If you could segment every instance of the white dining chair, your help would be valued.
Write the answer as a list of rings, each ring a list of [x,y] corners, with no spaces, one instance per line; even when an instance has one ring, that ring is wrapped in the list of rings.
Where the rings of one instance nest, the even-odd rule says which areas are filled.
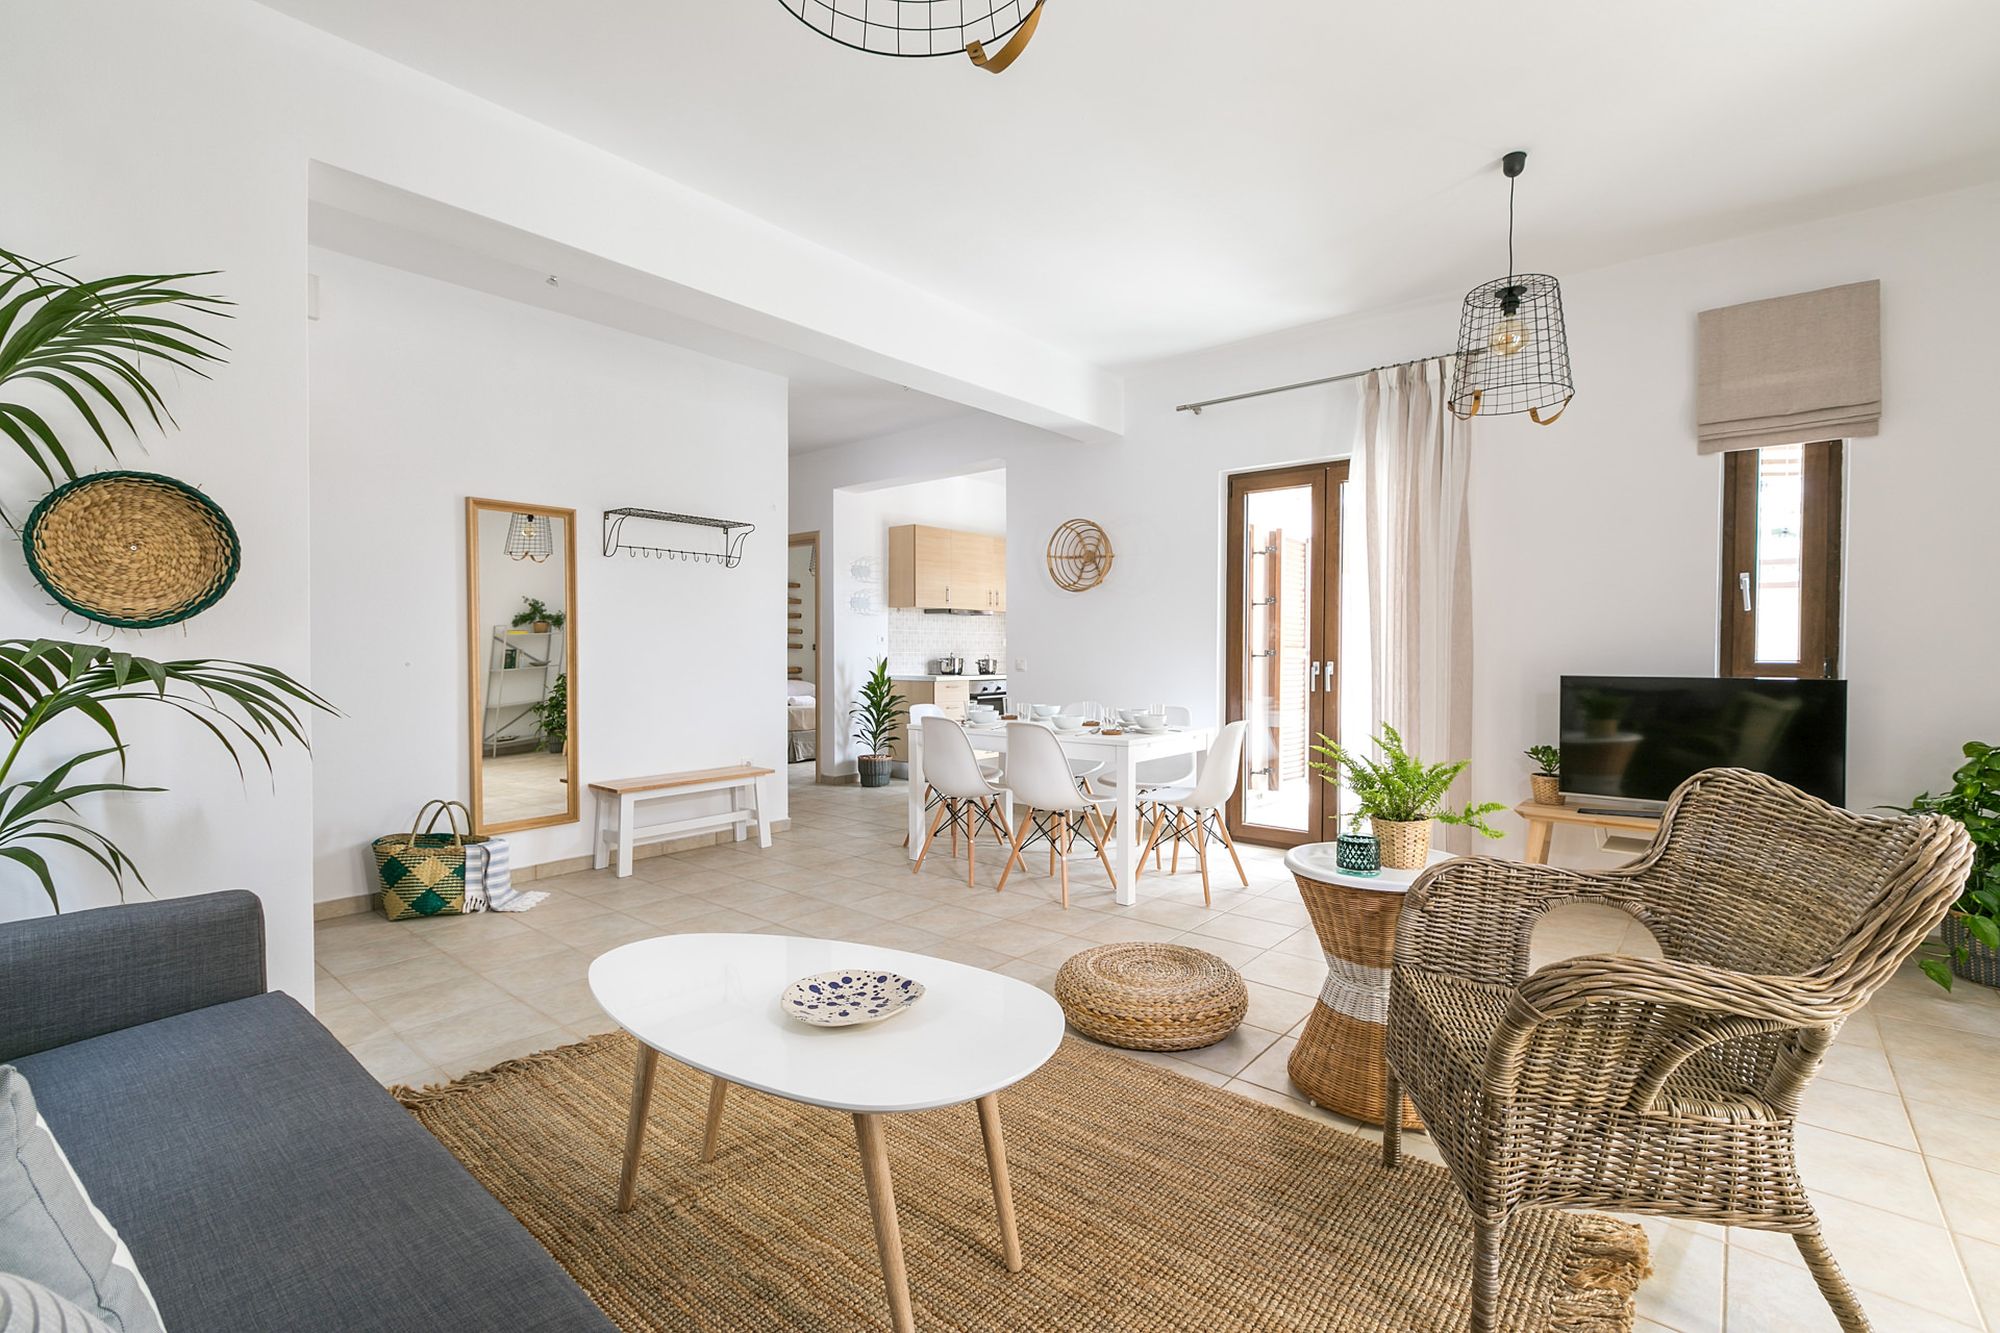
[[[1085,794],[1092,794],[1089,784],[1109,767],[1108,762],[1102,759],[1070,758],[1067,762],[1074,778],[1084,785]],[[1102,723],[1115,716],[1106,708],[1097,702],[1085,701],[1064,705],[1060,710],[1061,714],[1078,716],[1087,721]]]
[[[1178,873],[1178,855],[1183,842],[1194,848],[1199,860],[1205,904],[1212,906],[1207,850],[1210,841],[1218,839],[1225,845],[1246,889],[1248,880],[1227,829],[1225,808],[1239,784],[1246,723],[1238,720],[1223,727],[1201,760],[1195,782],[1190,786],[1163,787],[1152,792],[1147,799],[1153,814],[1152,829],[1134,871],[1135,884],[1147,854],[1156,854],[1166,838],[1174,842],[1170,873]]]
[[[1053,729],[1036,722],[1007,723],[1007,788],[1020,812],[1007,865],[996,888],[1002,890],[1014,866],[1024,866],[1021,853],[1037,839],[1049,843],[1053,874],[1059,864],[1062,906],[1069,907],[1068,855],[1080,824],[1116,889],[1115,876],[1104,851],[1105,829],[1097,803],[1080,791]]]
[[[939,705],[919,703],[908,707],[905,726],[912,730],[918,728],[925,717],[950,717]],[[996,758],[982,758],[980,765],[982,771],[990,781],[998,781],[1002,766]],[[924,791],[925,815],[929,815],[939,805],[939,797],[927,780]],[[952,835],[951,852],[954,861],[957,855],[957,830],[954,824]],[[909,845],[910,837],[907,831],[901,844],[905,849]]]
[[[1191,753],[1144,761],[1135,766],[1135,797],[1142,804],[1151,799],[1151,793],[1159,788],[1192,784],[1196,776],[1197,756]],[[1191,709],[1170,705],[1165,708],[1166,723],[1171,727],[1187,728],[1193,725]],[[1118,787],[1116,770],[1096,779],[1096,785],[1115,797]],[[1142,817],[1140,824],[1143,831],[1146,823]],[[1157,869],[1159,854],[1156,850],[1155,855]]]
[[[965,731],[951,718],[938,714],[920,718],[926,782],[938,797],[938,809],[911,871],[918,873],[941,828],[948,819],[953,829],[954,848],[960,831],[965,835],[967,851],[967,885],[973,886],[978,834],[988,828],[1011,854],[1014,841],[1008,815],[1006,794],[992,786],[982,770]]]

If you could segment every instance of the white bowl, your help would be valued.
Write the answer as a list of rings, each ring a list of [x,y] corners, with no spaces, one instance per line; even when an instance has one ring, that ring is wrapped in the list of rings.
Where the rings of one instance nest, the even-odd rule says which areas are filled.
[[[1135,720],[1134,725],[1143,732],[1154,733],[1167,731],[1167,723],[1164,717],[1151,714],[1143,714]]]
[[[1051,718],[1058,715],[1061,706],[1053,705],[1034,704],[1030,706],[1033,716],[1040,718]]]
[[[1081,715],[1067,714],[1058,714],[1048,719],[1057,731],[1072,732],[1080,729],[1083,721]]]

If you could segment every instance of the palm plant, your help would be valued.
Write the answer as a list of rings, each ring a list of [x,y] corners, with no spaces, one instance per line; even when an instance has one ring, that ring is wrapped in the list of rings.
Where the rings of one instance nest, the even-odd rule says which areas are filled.
[[[12,739],[0,766],[0,856],[33,872],[57,912],[62,909],[51,868],[33,844],[58,844],[82,851],[107,873],[122,896],[127,873],[145,886],[137,867],[107,836],[57,812],[75,813],[72,801],[91,793],[160,791],[119,781],[78,781],[74,771],[93,760],[118,755],[122,778],[127,748],[108,705],[141,700],[165,704],[192,718],[224,747],[242,776],[246,756],[253,755],[269,770],[272,750],[291,740],[309,746],[303,727],[307,710],[335,711],[323,698],[275,668],[217,659],[154,661],[100,645],[49,640],[0,639],[0,726]],[[98,727],[111,744],[70,757],[39,778],[13,779],[14,770],[29,739],[52,722],[73,713]]]
[[[853,715],[855,727],[854,740],[863,747],[862,758],[888,758],[904,708],[905,698],[896,692],[888,672],[888,663],[885,657],[878,659],[869,677],[863,682],[859,704]]]
[[[1324,759],[1309,763],[1328,782],[1338,783],[1344,775],[1357,800],[1350,827],[1357,829],[1363,816],[1393,822],[1419,822],[1434,819],[1442,823],[1469,827],[1492,839],[1504,836],[1485,822],[1484,817],[1506,808],[1499,802],[1471,805],[1457,811],[1442,807],[1443,797],[1469,761],[1427,764],[1409,754],[1397,730],[1385,723],[1376,744],[1383,752],[1384,760],[1374,761],[1344,748],[1322,734],[1311,748]]]
[[[183,289],[178,282],[211,276],[211,272],[118,276],[82,281],[56,268],[0,248],[0,433],[17,445],[50,482],[79,475],[72,458],[43,416],[17,398],[32,381],[58,390],[115,459],[116,450],[104,420],[113,414],[136,439],[138,427],[127,403],[135,403],[157,427],[174,422],[151,377],[160,365],[206,377],[201,364],[220,361],[225,345],[180,319],[156,312],[171,310],[227,318],[228,300]]]

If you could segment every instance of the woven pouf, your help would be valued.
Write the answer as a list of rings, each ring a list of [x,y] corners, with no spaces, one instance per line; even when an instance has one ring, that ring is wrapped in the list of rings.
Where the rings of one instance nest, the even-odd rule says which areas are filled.
[[[1247,989],[1235,969],[1218,956],[1190,947],[1162,943],[1136,942],[1101,945],[1072,956],[1059,968],[1053,993],[1075,1030],[1102,1043],[1128,1049],[1159,1051],[1191,1050],[1219,1042],[1236,1029],[1247,1011]]]

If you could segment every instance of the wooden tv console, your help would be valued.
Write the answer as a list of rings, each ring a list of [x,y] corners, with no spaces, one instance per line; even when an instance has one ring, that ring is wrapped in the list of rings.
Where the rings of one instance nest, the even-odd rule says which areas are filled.
[[[1523,861],[1534,864],[1547,864],[1555,825],[1582,826],[1650,837],[1657,832],[1661,822],[1659,816],[1602,812],[1586,812],[1567,802],[1561,805],[1547,805],[1528,801],[1515,806],[1515,812],[1527,822],[1527,846]]]

